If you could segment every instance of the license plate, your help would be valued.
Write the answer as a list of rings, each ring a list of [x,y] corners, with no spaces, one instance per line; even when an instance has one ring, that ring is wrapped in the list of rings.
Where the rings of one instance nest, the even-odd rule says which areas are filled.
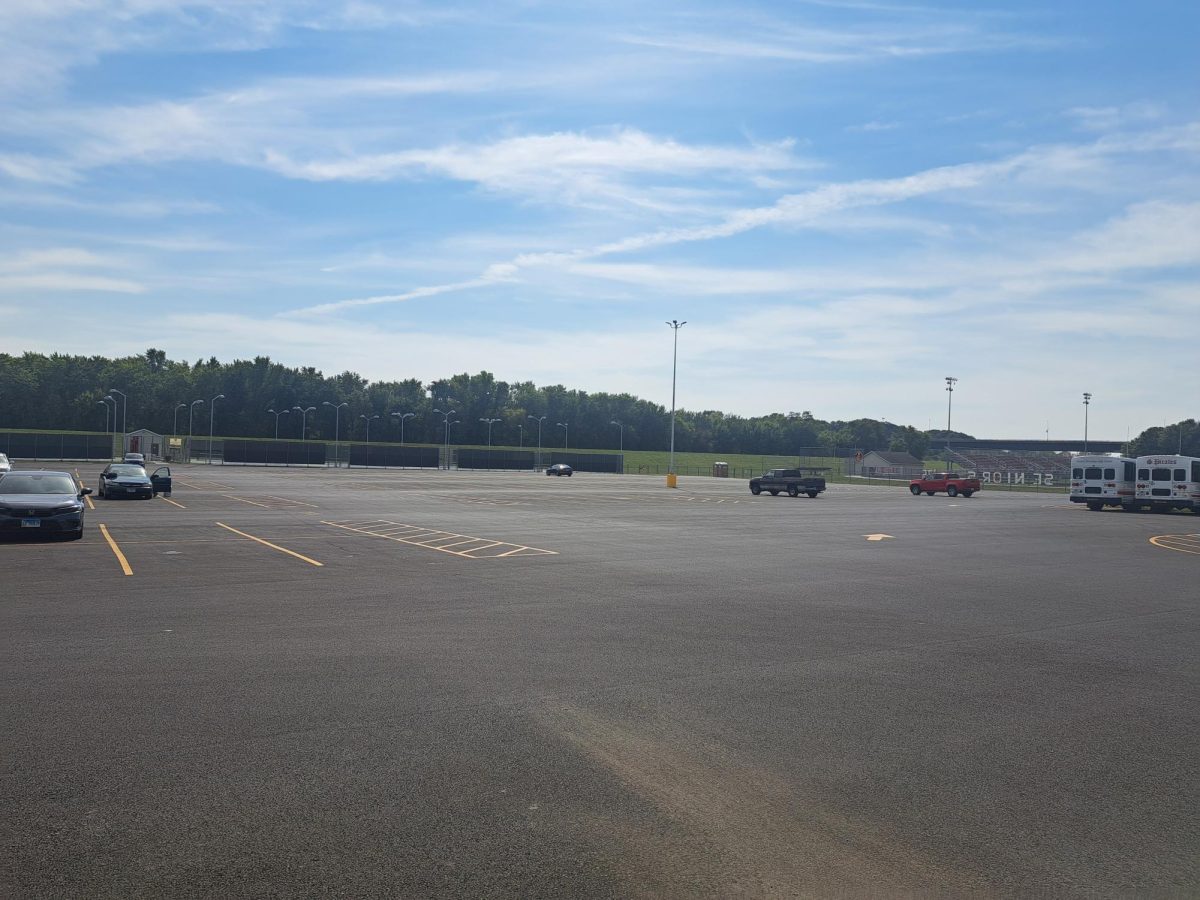
[[[126,490],[129,493],[137,493],[142,488],[132,487],[127,487]]]
[[[41,520],[37,518],[22,518],[22,528],[36,528],[41,526]]]

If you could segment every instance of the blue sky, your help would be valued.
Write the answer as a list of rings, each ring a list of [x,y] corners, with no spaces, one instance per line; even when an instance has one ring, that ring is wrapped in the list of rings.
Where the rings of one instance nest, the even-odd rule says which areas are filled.
[[[871,417],[922,427],[945,425],[944,376],[955,375],[954,427],[984,436],[1081,435],[1083,391],[1091,391],[1090,435],[1107,439],[1200,414],[1200,355],[1200,5],[1191,2],[919,3],[826,0],[748,3],[416,2],[241,0],[4,0],[0,15],[0,350],[125,355],[156,345],[175,359],[256,357],[386,380],[491,370],[498,378],[670,400],[672,318],[689,322],[679,333],[679,406],[747,414],[809,410],[823,419]]]

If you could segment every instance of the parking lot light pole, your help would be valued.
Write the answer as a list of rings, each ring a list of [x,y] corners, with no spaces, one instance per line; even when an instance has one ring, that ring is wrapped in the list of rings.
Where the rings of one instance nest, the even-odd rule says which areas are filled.
[[[188,404],[181,402],[176,404],[174,410],[174,419],[173,423],[172,436],[177,436],[178,412],[181,408],[187,408]]]
[[[1083,402],[1085,415],[1083,452],[1086,454],[1088,451],[1088,410],[1092,396],[1091,392],[1083,392]]]
[[[219,394],[210,399],[210,436],[207,456],[208,460],[208,464],[212,464],[214,426],[215,418],[215,401],[226,398],[224,394]]]
[[[189,438],[187,452],[187,460],[190,464],[192,457],[193,424],[194,414],[194,410],[197,405],[206,402],[202,399],[196,399],[190,404],[189,413]]]
[[[569,423],[561,422],[555,424],[564,428],[564,450],[568,449],[569,443]]]
[[[501,418],[485,418],[481,417],[479,421],[487,423],[488,427],[488,449],[490,450],[492,446],[492,428],[494,424],[500,422]]]
[[[340,466],[340,409],[349,405],[348,401],[344,401],[336,405],[328,401],[323,401],[323,406],[329,406],[335,408],[335,466]]]
[[[125,441],[127,414],[127,407],[128,397],[124,392],[118,389],[109,389],[109,394],[120,394],[122,398],[122,413],[121,417],[122,433],[122,438],[121,453],[125,454]],[[115,429],[115,405],[114,407],[114,431]]]
[[[404,433],[405,431],[405,420],[410,417],[415,417],[416,413],[412,412],[401,413],[397,411],[390,414],[393,417],[399,418],[400,426],[400,444],[402,448],[405,443]]]
[[[381,418],[377,413],[368,417],[366,414],[360,414],[358,417],[366,422],[366,431],[365,442],[369,444],[370,436],[370,424],[372,420]]]
[[[623,453],[623,429],[624,427],[622,423],[616,420],[612,420],[610,424],[618,426],[620,430],[619,435],[619,451]]]
[[[956,377],[946,376],[945,379],[948,396],[948,407],[946,437],[946,452],[947,470],[948,472],[953,469],[950,453],[951,418],[952,402],[952,398],[954,387],[958,380]]]
[[[110,433],[109,420],[109,404],[104,400],[100,400],[102,401],[97,401],[98,405],[103,405],[105,409],[106,420],[105,427],[105,432],[106,434]]]
[[[448,471],[450,468],[449,443],[449,438],[450,416],[458,414],[452,409],[446,412],[439,409],[434,409],[433,413],[443,415],[444,419],[444,439],[446,467]]]
[[[279,437],[279,417],[284,414],[288,414],[291,410],[286,409],[277,412],[272,408],[267,410],[267,412],[275,416],[275,427],[274,436],[277,441]]]
[[[540,466],[542,461],[542,425],[547,416],[536,417],[532,415],[528,415],[527,418],[537,422],[538,424],[538,449],[537,466]]]
[[[302,423],[301,436],[302,440],[307,440],[306,431],[306,418],[308,412],[317,410],[315,406],[303,407],[298,405],[291,408],[295,411],[302,411]]]
[[[674,336],[672,378],[672,397],[670,431],[669,474],[673,476],[675,472],[674,458],[675,438],[676,403],[677,348],[678,344],[678,330],[688,322],[684,321],[672,320],[665,323],[673,329]]]

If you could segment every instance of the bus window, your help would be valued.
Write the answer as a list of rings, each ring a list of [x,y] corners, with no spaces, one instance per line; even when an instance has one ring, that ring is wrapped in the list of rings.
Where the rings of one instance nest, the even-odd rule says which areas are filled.
[[[1089,480],[1097,480],[1101,478],[1101,467],[1089,467],[1085,469],[1084,477]]]
[[[1192,477],[1191,481],[1196,482],[1200,482],[1200,461],[1193,461],[1192,466]]]
[[[1143,468],[1137,470],[1137,476],[1138,480],[1142,481],[1146,481],[1150,479],[1150,470],[1147,468]]]
[[[1185,468],[1178,468],[1174,470],[1174,481],[1181,482],[1186,480],[1187,473]]]
[[[1109,480],[1114,480],[1116,477],[1116,468],[1106,468],[1103,475],[1104,479]]]
[[[1079,467],[1072,468],[1072,478],[1077,479],[1081,479],[1084,477],[1083,473],[1083,469]]]
[[[1124,481],[1134,481],[1136,464],[1132,462],[1126,462],[1124,465]],[[1197,474],[1200,474],[1200,462],[1193,465],[1196,468]]]
[[[1167,481],[1171,480],[1171,470],[1167,468],[1154,468],[1151,472],[1151,480],[1156,481]]]

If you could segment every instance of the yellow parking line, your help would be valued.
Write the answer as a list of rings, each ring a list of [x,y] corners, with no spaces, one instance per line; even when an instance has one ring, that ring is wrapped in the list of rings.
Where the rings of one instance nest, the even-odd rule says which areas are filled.
[[[74,470],[79,489],[83,490],[83,481],[78,469]],[[84,499],[89,509],[95,509],[95,506],[90,496],[85,496]]]
[[[120,563],[124,575],[131,576],[133,572],[126,558],[104,524],[100,524],[99,529]]]
[[[166,502],[171,504],[181,509],[186,509],[186,507],[181,504],[166,497],[160,496],[160,498]]]
[[[323,567],[323,563],[298,553],[241,531],[217,521],[217,525],[230,531],[266,546],[294,557],[317,567]]]

